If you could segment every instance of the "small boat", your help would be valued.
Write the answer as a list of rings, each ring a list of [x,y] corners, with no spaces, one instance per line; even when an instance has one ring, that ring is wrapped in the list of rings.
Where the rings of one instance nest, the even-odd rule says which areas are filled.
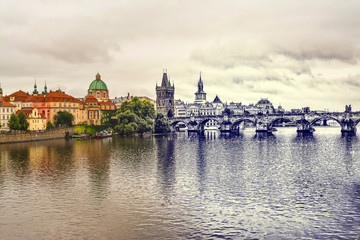
[[[74,139],[81,140],[88,139],[88,135],[86,134],[76,134],[72,135],[73,140]]]
[[[114,136],[113,135],[112,131],[102,130],[104,131],[101,131],[97,133],[96,133],[95,137],[96,139],[100,139],[110,137]]]

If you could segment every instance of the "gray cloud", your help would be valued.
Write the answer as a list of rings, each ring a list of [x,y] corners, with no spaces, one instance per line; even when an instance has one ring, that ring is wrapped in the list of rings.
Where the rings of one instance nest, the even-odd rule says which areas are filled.
[[[97,71],[101,73],[109,88],[111,97],[124,95],[130,92],[136,95],[148,95],[154,99],[156,81],[161,82],[161,70],[166,67],[176,87],[176,97],[188,102],[193,101],[199,70],[203,72],[206,92],[212,99],[217,93],[223,101],[255,102],[262,97],[270,96],[275,103],[280,102],[286,107],[299,107],[303,104],[318,107],[340,109],[351,100],[357,101],[359,82],[360,2],[356,0],[285,1],[281,0],[267,1],[233,0],[185,1],[132,1],[124,0],[54,1],[40,0],[24,1],[0,1],[0,81],[6,94],[21,88],[26,91],[31,91],[35,76],[41,83],[46,79],[50,87],[57,88],[59,84],[71,94],[82,97]],[[360,101],[352,106],[360,108]]]
[[[347,79],[342,80],[342,84],[347,85],[347,87],[351,88],[353,87],[360,88],[360,74],[354,76],[350,76],[346,78]]]

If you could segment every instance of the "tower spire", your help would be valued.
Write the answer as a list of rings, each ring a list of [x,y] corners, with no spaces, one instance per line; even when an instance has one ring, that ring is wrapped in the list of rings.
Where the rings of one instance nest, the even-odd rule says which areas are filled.
[[[170,83],[168,79],[167,72],[166,70],[164,73],[163,71],[163,76],[162,80],[161,87],[169,87],[170,85]]]
[[[1,82],[0,85],[0,100],[4,99],[3,98],[3,91],[1,87]]]
[[[35,81],[34,86],[33,94],[38,94],[36,82],[36,77],[34,83]]]
[[[47,89],[46,80],[45,80],[44,93],[45,94],[49,93],[47,91]]]

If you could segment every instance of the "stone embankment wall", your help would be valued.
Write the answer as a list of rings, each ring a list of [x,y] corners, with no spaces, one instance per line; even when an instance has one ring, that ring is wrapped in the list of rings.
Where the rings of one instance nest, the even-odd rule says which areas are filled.
[[[15,133],[1,133],[0,136],[0,144],[9,143],[25,142],[34,141],[47,140],[54,139],[65,138],[67,134],[70,136],[74,133],[74,127],[69,127],[65,128],[59,128],[45,131],[37,132]]]

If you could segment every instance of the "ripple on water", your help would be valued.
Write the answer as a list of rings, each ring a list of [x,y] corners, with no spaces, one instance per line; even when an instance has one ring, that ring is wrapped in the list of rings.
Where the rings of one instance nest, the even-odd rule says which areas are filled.
[[[360,206],[360,145],[357,137],[342,138],[338,128],[320,128],[309,138],[298,138],[293,128],[279,128],[272,138],[256,138],[251,128],[236,136],[221,137],[215,133],[202,138],[182,135],[166,137],[116,137],[109,139],[79,142],[58,140],[45,142],[7,145],[0,145],[0,239],[28,238],[33,239],[43,238],[56,239],[62,238],[107,239],[299,239],[354,239],[360,235]]]

